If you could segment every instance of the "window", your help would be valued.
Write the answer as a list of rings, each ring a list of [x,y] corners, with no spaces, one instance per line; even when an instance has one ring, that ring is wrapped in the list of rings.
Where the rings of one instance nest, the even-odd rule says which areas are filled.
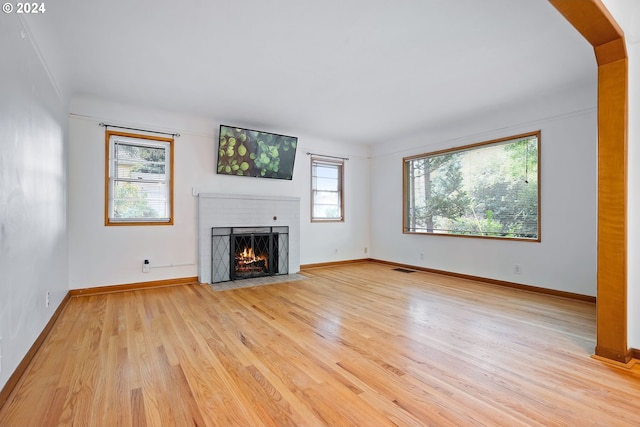
[[[536,132],[467,146],[404,158],[404,198],[403,231],[409,233],[486,237],[510,239],[540,241],[539,152],[540,132]]]
[[[173,166],[173,139],[152,136],[106,131],[106,204],[105,225],[171,225],[173,221]]]
[[[343,193],[343,170],[344,162],[341,160],[330,160],[321,158],[311,157],[311,164],[312,178],[311,217],[311,221],[344,221]]]

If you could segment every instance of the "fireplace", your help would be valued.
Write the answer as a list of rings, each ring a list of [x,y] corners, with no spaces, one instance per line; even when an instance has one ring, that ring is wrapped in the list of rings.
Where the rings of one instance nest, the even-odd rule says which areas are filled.
[[[220,240],[229,245],[229,240],[230,228],[258,228],[281,227],[286,231],[274,230],[279,233],[278,254],[279,261],[277,274],[285,274],[298,273],[300,269],[300,197],[219,193],[209,193],[201,192],[198,196],[198,278],[201,283],[212,283],[212,276],[218,282],[230,281],[229,263],[230,255],[228,251],[222,256],[213,252],[215,249],[212,244],[212,228],[226,227],[228,231],[216,231],[213,239]],[[278,276],[263,278],[267,281]],[[226,249],[219,249],[218,252],[229,249],[228,245]]]
[[[283,274],[288,274],[288,233],[288,227],[212,227],[211,232],[211,247],[212,257],[211,262],[212,272],[211,283]]]

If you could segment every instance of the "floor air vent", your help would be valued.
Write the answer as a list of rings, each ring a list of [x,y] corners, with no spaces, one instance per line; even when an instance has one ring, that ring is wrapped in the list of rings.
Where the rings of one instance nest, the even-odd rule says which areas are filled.
[[[413,273],[416,271],[407,269],[401,268],[395,268],[392,270],[405,273]]]

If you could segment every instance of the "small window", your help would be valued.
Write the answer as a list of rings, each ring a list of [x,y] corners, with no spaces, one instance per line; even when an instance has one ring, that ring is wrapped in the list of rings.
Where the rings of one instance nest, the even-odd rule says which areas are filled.
[[[106,138],[106,212],[105,225],[171,225],[173,221],[173,177],[172,168],[173,139],[143,135],[106,131]]]
[[[540,132],[536,132],[467,146],[404,158],[404,201],[403,232],[410,233],[484,237],[540,241],[540,221],[539,154]]]
[[[311,203],[311,220],[319,222],[325,221],[344,221],[343,193],[343,170],[344,162],[341,160],[331,160],[313,157],[311,159],[312,188]]]

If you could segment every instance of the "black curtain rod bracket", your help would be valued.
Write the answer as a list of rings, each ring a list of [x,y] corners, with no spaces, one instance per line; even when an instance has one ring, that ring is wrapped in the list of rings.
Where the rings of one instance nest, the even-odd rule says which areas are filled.
[[[127,127],[108,124],[101,122],[100,121],[99,126],[104,127],[105,129],[109,127],[113,128],[130,130],[143,132],[160,134],[167,135],[174,137],[178,137],[182,136],[178,133],[173,133],[157,131],[142,129]]]

